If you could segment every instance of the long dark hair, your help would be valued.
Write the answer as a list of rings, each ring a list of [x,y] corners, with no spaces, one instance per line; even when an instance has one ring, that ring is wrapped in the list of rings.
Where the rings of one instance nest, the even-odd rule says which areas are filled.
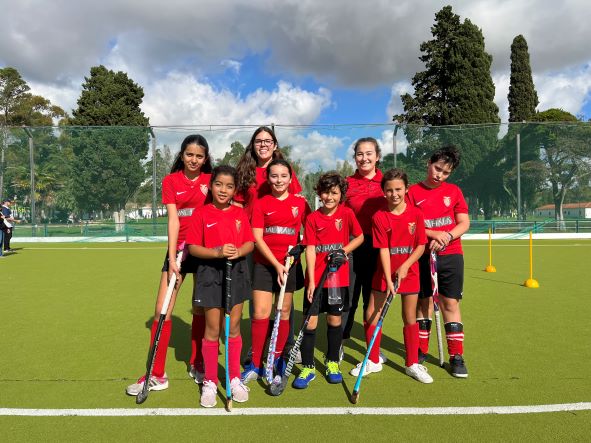
[[[257,157],[254,145],[254,141],[257,135],[262,132],[268,133],[272,138],[276,146],[276,148],[273,153],[273,159],[283,158],[278,146],[278,142],[273,130],[270,128],[265,126],[261,126],[254,131],[249,143],[246,147],[243,155],[237,164],[236,169],[238,174],[237,191],[245,193],[256,180]]]
[[[170,172],[173,173],[184,169],[184,164],[182,160],[182,157],[187,147],[192,144],[195,144],[200,147],[205,151],[206,159],[204,163],[200,168],[200,172],[209,173],[213,170],[212,165],[209,153],[209,148],[207,140],[201,135],[197,134],[193,134],[186,137],[181,144],[181,148],[174,161]]]

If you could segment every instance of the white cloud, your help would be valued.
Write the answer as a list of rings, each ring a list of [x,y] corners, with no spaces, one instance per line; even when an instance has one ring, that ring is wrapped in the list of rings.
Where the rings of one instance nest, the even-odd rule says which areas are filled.
[[[226,69],[231,71],[235,74],[237,75],[241,72],[240,71],[242,65],[239,61],[229,59],[225,59],[220,62],[221,67],[222,66]]]

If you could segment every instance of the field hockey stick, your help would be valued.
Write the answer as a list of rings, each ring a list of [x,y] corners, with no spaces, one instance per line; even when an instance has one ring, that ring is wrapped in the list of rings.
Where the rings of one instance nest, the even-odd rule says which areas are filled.
[[[136,397],[136,404],[142,404],[147,399],[149,392],[149,384],[152,373],[156,355],[158,348],[162,330],[168,309],[176,283],[177,279],[176,273],[173,273],[168,284],[159,317],[156,331],[153,342],[148,355],[148,362],[142,390]],[[176,257],[176,262],[177,268],[180,268],[184,249],[184,243],[181,245]]]
[[[361,366],[351,397],[351,402],[355,404],[358,402],[360,387],[367,363],[376,338],[379,332],[382,328],[383,322],[391,303],[393,300],[398,290],[398,277],[394,283],[394,293],[389,293],[386,299],[379,318],[369,343],[368,348]]]
[[[320,303],[322,296],[323,287],[329,272],[328,263],[322,275],[319,283],[314,292],[312,303],[309,308],[308,313],[300,330],[295,343],[290,352],[288,361],[283,375],[281,379],[278,383],[273,382],[270,386],[270,393],[274,396],[278,396],[282,394],[286,387],[294,365],[295,361],[297,355],[304,337],[304,333],[312,315],[312,312],[315,312]]]
[[[284,296],[286,291],[287,279],[289,275],[290,267],[298,260],[300,255],[303,250],[303,245],[298,245],[294,248],[291,246],[288,247],[288,253],[285,262],[286,271],[284,274],[284,282],[280,290],[277,301],[275,318],[268,351],[267,358],[266,377],[269,384],[273,382],[273,366],[275,358],[275,353],[282,309]]]
[[[437,254],[435,250],[431,250],[430,255],[430,269],[433,293],[433,301],[437,336],[438,352],[439,361],[440,367],[444,368],[444,357],[442,340],[441,321],[440,316],[439,299],[438,282],[437,259]]]
[[[231,289],[231,281],[232,263],[230,259],[226,259],[225,278],[226,285],[225,292],[225,370],[226,392],[226,410],[230,413],[232,410],[232,402],[231,383],[229,371],[229,341],[230,319]]]

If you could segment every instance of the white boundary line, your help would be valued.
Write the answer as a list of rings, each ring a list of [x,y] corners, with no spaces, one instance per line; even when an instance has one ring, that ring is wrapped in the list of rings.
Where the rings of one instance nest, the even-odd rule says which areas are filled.
[[[170,408],[124,408],[102,409],[22,409],[0,408],[0,416],[62,417],[67,416],[98,417],[162,416],[228,416],[232,415],[249,416],[276,415],[369,415],[384,416],[407,415],[492,415],[521,414],[578,411],[591,410],[591,402],[525,406],[456,407],[404,408],[369,408],[365,407],[327,408],[236,408],[230,413],[221,408],[214,409]]]

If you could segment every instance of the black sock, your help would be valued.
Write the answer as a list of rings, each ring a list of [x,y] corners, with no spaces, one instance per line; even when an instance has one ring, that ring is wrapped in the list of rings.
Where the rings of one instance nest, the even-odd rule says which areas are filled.
[[[341,326],[333,326],[327,325],[327,337],[328,347],[327,356],[327,360],[332,361],[338,362],[339,358],[339,352],[342,341],[342,331]]]
[[[310,330],[306,329],[304,332],[304,336],[302,342],[301,347],[302,365],[309,366],[314,366],[314,351],[316,330]]]

